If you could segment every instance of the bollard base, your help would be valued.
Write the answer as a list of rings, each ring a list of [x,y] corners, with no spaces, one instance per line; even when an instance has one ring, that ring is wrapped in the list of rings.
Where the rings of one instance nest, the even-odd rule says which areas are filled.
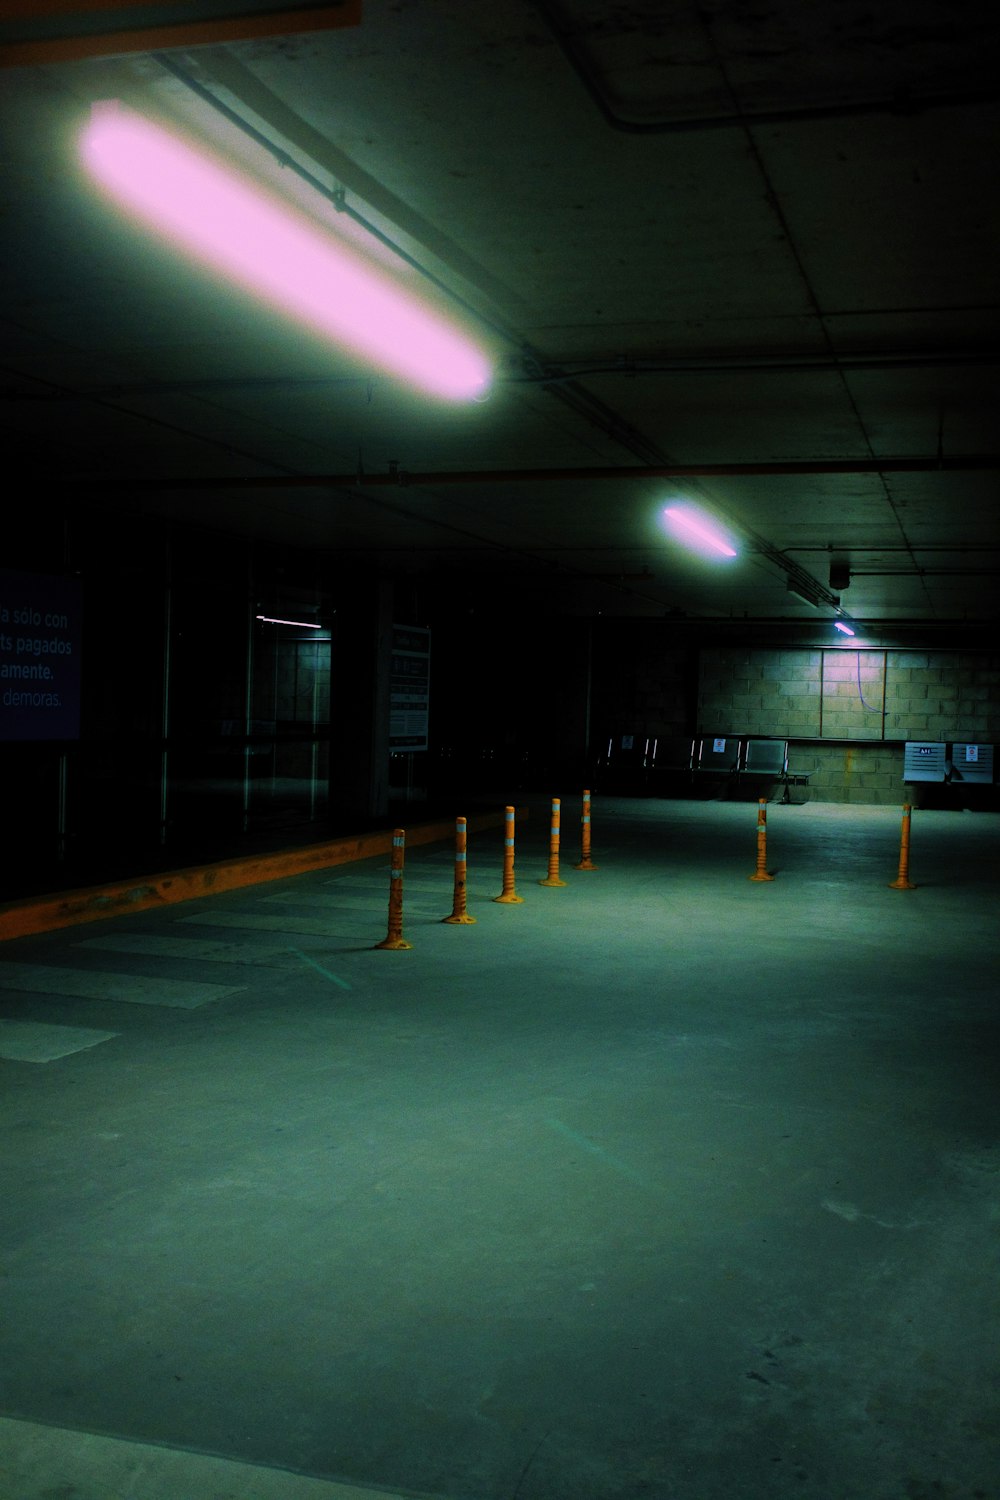
[[[889,883],[889,888],[893,889],[908,890],[917,889],[916,884],[911,882],[907,879],[898,879]]]
[[[575,870],[596,870],[600,868],[588,859],[589,860],[579,862],[574,865]]]
[[[450,924],[471,925],[475,924],[477,919],[467,914],[454,914],[443,919],[442,922],[446,924]]]
[[[772,874],[765,872],[756,872],[747,878],[751,881],[757,882],[772,881],[776,878]]]
[[[401,937],[398,938],[388,937],[381,942],[373,946],[373,951],[380,950],[411,950],[413,945]]]
[[[539,879],[538,884],[542,886],[557,887],[565,887],[568,883],[558,878],[550,878]]]
[[[506,904],[523,904],[524,898],[514,893],[502,894],[492,899],[495,903]]]

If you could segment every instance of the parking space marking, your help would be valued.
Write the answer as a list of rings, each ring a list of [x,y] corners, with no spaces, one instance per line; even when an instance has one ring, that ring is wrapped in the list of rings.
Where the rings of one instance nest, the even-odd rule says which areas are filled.
[[[36,993],[62,995],[122,1003],[189,1009],[241,992],[246,987],[169,979],[153,976],[17,963],[0,963],[0,989]]]
[[[0,1020],[0,1059],[36,1063],[46,1063],[92,1047],[115,1037],[118,1033],[91,1029],[15,1020]]]

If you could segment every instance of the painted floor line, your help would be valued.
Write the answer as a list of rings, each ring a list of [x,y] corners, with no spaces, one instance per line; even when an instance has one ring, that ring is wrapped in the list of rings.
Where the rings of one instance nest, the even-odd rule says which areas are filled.
[[[346,939],[357,937],[358,927],[363,925],[356,920],[360,914],[353,914],[355,921],[348,924],[346,913],[343,920],[336,923],[318,918],[303,918],[292,915],[271,917],[245,912],[229,912],[219,911],[180,918],[179,922],[195,925],[252,931],[258,931]]]
[[[642,1175],[622,1160],[607,1152],[597,1144],[556,1119],[551,1118],[544,1121],[547,1125],[581,1148],[593,1155],[636,1184],[644,1188],[649,1188],[653,1185]]]
[[[44,1425],[15,1418],[0,1417],[0,1493],[18,1500],[50,1500],[56,1496],[91,1496],[119,1500],[403,1500],[399,1493],[323,1479],[230,1459],[126,1439]]]
[[[335,917],[339,912],[351,916],[384,910],[388,900],[388,885],[386,885],[381,901],[374,892],[370,895],[357,891],[335,896],[314,892],[287,892],[261,898],[260,905],[287,907],[317,908]],[[432,911],[433,904],[421,894],[416,894],[407,887],[407,903]]]
[[[242,992],[246,986],[223,985],[207,982],[194,982],[115,972],[73,969],[56,966],[10,963],[0,963],[0,989],[36,993],[62,995],[113,1002],[189,1009]]]
[[[117,934],[83,940],[74,944],[76,948],[101,952],[113,952],[157,958],[167,958],[241,966],[259,966],[286,969],[294,967],[286,948],[273,945],[253,945],[246,942],[228,943],[191,936],[177,936],[138,933],[134,934]]]
[[[119,1033],[45,1023],[0,1019],[0,1059],[34,1063],[47,1063],[92,1047],[116,1037]]]
[[[291,952],[296,955],[304,962],[332,982],[342,988],[349,991],[353,988],[349,983],[327,969],[322,965],[297,948],[291,948]]]

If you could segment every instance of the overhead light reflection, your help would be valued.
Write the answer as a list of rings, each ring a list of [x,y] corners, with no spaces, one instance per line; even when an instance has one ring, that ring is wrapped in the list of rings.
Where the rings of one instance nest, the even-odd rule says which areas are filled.
[[[360,359],[435,396],[454,401],[480,400],[489,388],[492,373],[486,357],[466,336],[362,255],[216,157],[118,103],[96,104],[81,139],[81,157],[89,173],[120,205],[194,257],[341,346]]]
[[[314,622],[308,622],[267,616],[262,614],[257,614],[254,618],[265,623],[273,623],[303,628],[318,630],[322,629],[322,625]]]
[[[701,549],[708,548],[711,552],[728,557],[737,557],[737,551],[713,525],[710,519],[689,507],[681,506],[667,506],[664,511],[664,515],[681,540],[690,545],[698,545]]]

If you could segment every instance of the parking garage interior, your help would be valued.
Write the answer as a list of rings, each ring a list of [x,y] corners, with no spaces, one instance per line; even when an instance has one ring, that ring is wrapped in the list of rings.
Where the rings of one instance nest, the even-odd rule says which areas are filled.
[[[0,1500],[999,1500],[997,931],[1000,644],[997,627],[997,17],[987,5],[593,4],[588,0],[349,0],[318,6],[64,3],[0,17],[3,406],[10,461],[0,556],[0,1155]],[[194,161],[210,176],[168,197]]]

